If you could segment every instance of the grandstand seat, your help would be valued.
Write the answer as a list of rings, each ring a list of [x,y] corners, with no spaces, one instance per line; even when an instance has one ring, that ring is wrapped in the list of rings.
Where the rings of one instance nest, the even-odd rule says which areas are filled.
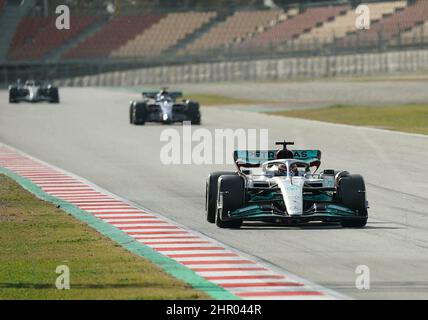
[[[171,13],[159,21],[149,29],[141,32],[133,39],[132,39],[110,54],[114,57],[151,56],[157,55],[164,52],[191,33],[198,29],[216,16],[216,12],[186,12],[184,13]]]
[[[276,21],[283,14],[283,10],[259,10],[255,11],[237,11],[223,22],[214,27],[195,41],[188,45],[185,50],[189,52],[196,52],[218,47],[224,46],[236,41],[241,41],[250,35],[256,32],[260,28],[265,28]]]
[[[19,47],[23,46],[26,42],[30,42],[36,35],[41,29],[45,29],[50,21],[50,20],[43,17],[24,17],[18,25],[13,37],[10,45],[9,54]]]
[[[63,55],[64,58],[68,59],[99,58],[108,57],[110,53],[124,45],[128,41],[133,38],[159,21],[165,15],[159,14],[147,14],[145,15],[129,15],[119,16],[111,20],[99,30],[71,49],[67,53]]]
[[[312,29],[324,23],[333,19],[338,15],[346,13],[351,7],[347,5],[340,5],[338,6],[314,7],[306,9],[303,12],[285,20],[275,25],[271,28],[262,33],[256,35],[252,38],[240,45],[241,48],[254,47],[263,47],[280,44],[297,37],[303,33],[309,32]]]
[[[312,29],[307,33],[303,33],[295,40],[295,44],[314,41],[318,41],[322,43],[327,43],[332,41],[336,38],[344,37],[347,33],[355,31],[355,26],[356,16],[355,9],[351,8],[344,14],[336,16],[334,20],[328,21],[324,23],[320,26]],[[391,2],[367,3],[370,10],[370,17],[371,23],[378,21],[387,15],[392,15],[398,9],[403,9],[406,5],[406,1],[395,1]]]
[[[404,33],[408,32],[424,23],[428,20],[428,1],[424,0],[418,0],[413,4],[411,4],[389,16],[384,18],[373,24],[369,30],[360,30],[347,36],[342,43],[343,46],[351,47],[362,46],[371,46],[380,39],[392,41]]]
[[[428,21],[426,21],[422,23],[419,23],[413,28],[400,34],[400,38],[397,38],[391,39],[391,44],[395,44],[396,45],[401,44],[405,45],[423,43],[427,43],[428,41]]]
[[[27,17],[22,20],[19,25],[12,40],[8,56],[9,59],[14,60],[36,60],[44,58],[48,53],[66,43],[71,39],[79,34],[85,29],[97,21],[98,17],[90,16],[80,16],[72,17],[70,22],[72,27],[70,29],[58,30],[55,25],[56,16],[50,16],[46,17]]]

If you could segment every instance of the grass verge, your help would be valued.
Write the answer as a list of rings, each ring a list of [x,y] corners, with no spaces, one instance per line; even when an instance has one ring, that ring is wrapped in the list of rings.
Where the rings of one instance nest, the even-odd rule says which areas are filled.
[[[176,100],[179,101],[183,99],[187,99],[199,102],[201,106],[231,105],[259,104],[274,103],[278,102],[273,102],[256,100],[237,98],[216,94],[202,93],[189,93],[183,92],[183,97]],[[158,92],[160,88],[152,87],[145,88],[137,87],[129,87],[128,90],[139,94],[144,91]],[[116,87],[110,89],[117,90],[118,88]],[[175,91],[174,89],[170,91]]]
[[[373,107],[369,106],[347,105],[336,105],[326,108],[303,110],[296,110],[276,112],[270,113],[284,116],[308,119],[328,122],[380,128],[411,133],[428,134],[428,105],[409,104],[407,105]]]
[[[220,95],[211,94],[197,93],[199,94],[186,94],[184,98],[187,99],[199,102],[201,106],[205,106],[226,105],[233,105],[254,104],[261,104],[261,102],[247,99],[243,99],[224,96]]]
[[[81,222],[76,220],[51,204],[38,199],[7,177],[0,174],[0,299],[209,299],[206,294],[198,291],[168,275],[155,265],[148,261],[134,255]],[[58,290],[55,286],[57,275],[55,271],[58,265],[67,265],[70,270],[70,290]]]

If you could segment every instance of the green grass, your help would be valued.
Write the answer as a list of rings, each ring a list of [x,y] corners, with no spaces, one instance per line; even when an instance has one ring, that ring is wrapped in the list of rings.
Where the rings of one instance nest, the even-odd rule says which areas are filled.
[[[211,94],[197,93],[199,94],[186,94],[183,99],[188,99],[199,102],[201,106],[205,106],[226,105],[255,104],[259,104],[262,102],[252,100],[236,98],[219,95]]]
[[[152,263],[127,251],[109,239],[99,234],[94,230],[73,218],[54,206],[38,199],[10,179],[0,174],[0,299],[209,299],[207,295],[196,290],[168,275]],[[58,290],[55,286],[57,275],[55,271],[58,265],[67,265],[70,270],[70,290]]]
[[[369,106],[347,105],[336,105],[326,108],[303,110],[284,111],[271,113],[284,116],[316,120],[328,122],[380,128],[411,133],[428,134],[428,105],[412,104],[407,105],[374,107]]]
[[[237,98],[216,94],[202,93],[189,93],[183,92],[183,97],[176,100],[180,101],[183,99],[187,99],[199,102],[201,106],[231,105],[259,104],[264,103],[276,103],[278,102],[273,102],[256,100]],[[129,90],[135,93],[140,93],[144,91],[158,92],[160,87],[128,87],[128,91]],[[110,88],[116,90],[122,90],[121,88],[115,87]],[[177,90],[169,88],[172,92]]]

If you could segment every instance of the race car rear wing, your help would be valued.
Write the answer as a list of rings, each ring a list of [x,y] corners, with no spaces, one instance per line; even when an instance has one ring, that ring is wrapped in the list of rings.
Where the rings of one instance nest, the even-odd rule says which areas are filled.
[[[143,97],[145,97],[151,99],[155,99],[157,95],[160,92],[156,91],[151,91],[149,92],[142,92]],[[166,94],[172,98],[172,99],[176,99],[181,97],[183,96],[182,92],[168,92],[168,94]]]
[[[234,160],[238,167],[256,167],[260,166],[264,162],[274,160],[276,159],[277,150],[257,150],[253,151],[245,150],[234,150]],[[300,160],[306,162],[312,166],[320,167],[321,154],[321,150],[290,150],[293,154],[293,159]]]

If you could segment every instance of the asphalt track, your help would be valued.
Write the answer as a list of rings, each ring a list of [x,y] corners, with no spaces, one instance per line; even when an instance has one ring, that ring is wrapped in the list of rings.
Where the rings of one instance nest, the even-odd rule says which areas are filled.
[[[352,297],[361,299],[428,298],[428,186],[427,180],[428,137],[373,129],[336,125],[238,111],[203,108],[203,127],[212,130],[219,128],[268,128],[270,141],[287,138],[294,140],[299,148],[320,148],[323,152],[323,168],[336,168],[362,174],[366,179],[370,211],[369,223],[365,229],[343,229],[335,225],[295,227],[245,226],[239,230],[222,230],[206,222],[204,215],[205,177],[210,171],[226,169],[231,166],[199,165],[162,165],[159,158],[161,148],[164,144],[159,139],[162,130],[170,128],[181,130],[180,125],[168,126],[159,125],[131,126],[128,122],[128,102],[134,94],[116,90],[74,88],[61,90],[62,103],[58,105],[40,104],[7,105],[7,91],[0,94],[0,140],[31,155],[90,180],[108,190],[222,242],[318,284]],[[355,270],[358,265],[366,265],[370,268],[371,290],[358,290],[355,286]]]

